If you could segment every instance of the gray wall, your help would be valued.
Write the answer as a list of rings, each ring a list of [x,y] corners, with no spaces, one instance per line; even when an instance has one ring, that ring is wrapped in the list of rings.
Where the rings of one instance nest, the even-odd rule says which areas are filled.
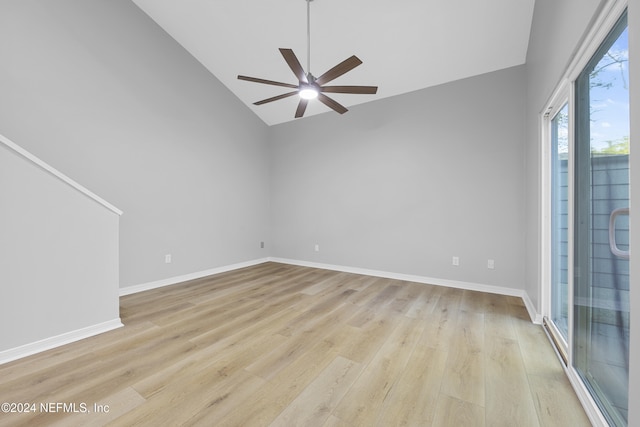
[[[268,238],[268,211],[269,207],[266,126],[202,66],[129,0],[3,0],[0,4],[0,132],[124,211],[121,221],[120,250],[120,285],[124,287],[196,272],[267,256],[258,243]],[[173,254],[173,264],[164,264],[164,254]]]
[[[347,115],[325,114],[271,127],[270,132],[273,255],[278,257],[519,289],[523,283],[523,189],[524,67],[516,67],[354,107]],[[452,256],[460,256],[460,267],[451,266]],[[487,269],[487,259],[495,259],[495,270]],[[314,252],[314,244],[320,244],[320,252]]]
[[[60,180],[0,143],[0,282],[3,286],[0,307],[0,352],[53,337],[110,322],[119,324],[118,283],[118,215]]]

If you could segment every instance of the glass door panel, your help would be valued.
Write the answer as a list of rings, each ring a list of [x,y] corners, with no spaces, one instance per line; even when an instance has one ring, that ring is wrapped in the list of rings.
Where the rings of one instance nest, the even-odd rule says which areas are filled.
[[[568,165],[569,143],[568,139],[569,127],[568,105],[566,103],[551,120],[551,270],[551,320],[561,338],[557,345],[562,345],[565,353],[568,340]]]
[[[596,402],[611,425],[627,426],[629,354],[629,248],[628,218],[629,198],[629,149],[628,34],[625,14],[619,21],[577,79],[575,85],[576,101],[574,253],[573,364]]]

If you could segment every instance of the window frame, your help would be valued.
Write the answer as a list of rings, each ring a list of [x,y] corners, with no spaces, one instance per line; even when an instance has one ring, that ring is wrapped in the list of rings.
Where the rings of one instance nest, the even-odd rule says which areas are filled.
[[[568,160],[567,164],[568,194],[568,201],[573,200],[574,154],[574,131],[573,122],[574,112],[572,99],[573,95],[573,86],[564,81],[549,102],[541,118],[542,150],[542,192],[543,196],[541,201],[542,209],[541,215],[542,221],[542,287],[542,307],[543,323],[550,337],[555,343],[557,352],[566,367],[571,365],[571,347],[569,343],[573,342],[573,318],[572,314],[573,298],[573,267],[572,262],[568,262],[567,282],[568,328],[566,341],[551,319],[552,311],[552,225],[552,175],[553,171],[552,146],[553,141],[551,128],[553,120],[558,113],[566,106],[568,107]],[[569,202],[567,206],[568,221],[567,225],[568,255],[569,260],[573,260],[573,208],[573,204]]]

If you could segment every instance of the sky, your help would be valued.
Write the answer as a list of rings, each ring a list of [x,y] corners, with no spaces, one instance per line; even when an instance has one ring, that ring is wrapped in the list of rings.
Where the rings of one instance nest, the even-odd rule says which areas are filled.
[[[594,70],[601,70],[591,76],[590,106],[591,116],[590,134],[592,151],[597,151],[609,146],[610,141],[614,143],[619,142],[630,135],[629,108],[628,32],[626,28],[608,51],[594,68]],[[556,122],[558,133],[558,153],[568,153],[569,124],[567,120],[568,114],[568,106],[566,105],[557,113],[556,118],[564,116]]]
[[[592,149],[600,149],[606,147],[609,140],[618,141],[629,134],[629,95],[628,84],[629,80],[628,59],[628,30],[625,30],[595,68],[596,71],[603,66],[608,64],[593,80],[612,85],[608,88],[596,87],[592,88],[590,96],[591,100],[591,141]],[[613,62],[612,57],[620,61],[621,62]]]

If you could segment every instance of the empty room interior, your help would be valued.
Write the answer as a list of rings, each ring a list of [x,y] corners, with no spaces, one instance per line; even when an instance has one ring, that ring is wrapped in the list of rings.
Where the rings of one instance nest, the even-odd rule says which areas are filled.
[[[297,0],[249,1],[188,0],[0,0],[0,426],[36,425],[371,426],[640,426],[640,410],[628,403],[640,400],[638,358],[640,298],[631,283],[640,277],[640,263],[631,263],[631,249],[640,239],[640,216],[629,206],[640,197],[640,151],[629,147],[640,128],[640,6],[636,0],[498,0],[453,2]]]

